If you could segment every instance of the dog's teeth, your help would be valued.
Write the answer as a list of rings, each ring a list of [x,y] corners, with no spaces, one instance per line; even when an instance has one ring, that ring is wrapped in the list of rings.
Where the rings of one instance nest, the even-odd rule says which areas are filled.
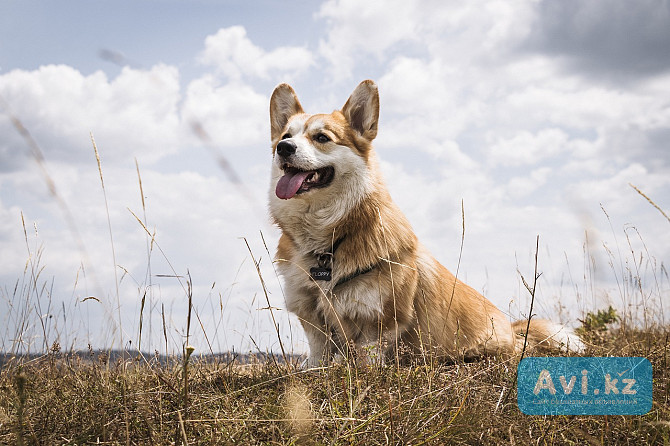
[[[314,173],[312,173],[305,179],[304,183],[307,184],[312,184],[317,182],[318,180],[318,175],[315,171]]]

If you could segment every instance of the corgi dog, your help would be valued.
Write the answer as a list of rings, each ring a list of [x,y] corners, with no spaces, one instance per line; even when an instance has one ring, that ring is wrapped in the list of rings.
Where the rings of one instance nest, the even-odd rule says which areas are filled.
[[[391,198],[384,182],[372,144],[378,132],[379,104],[378,88],[372,80],[365,80],[357,86],[342,108],[329,114],[309,114],[304,111],[292,87],[287,84],[277,85],[270,99],[272,166],[269,208],[272,220],[281,230],[276,256],[279,273],[283,276],[286,308],[297,315],[305,332],[309,346],[308,367],[326,364],[337,354],[346,355],[354,352],[358,358],[383,358],[402,343],[417,352],[429,351],[445,358],[510,355],[520,352],[526,338],[530,347],[582,349],[583,343],[570,329],[546,320],[517,321],[513,323],[485,297],[458,279],[435,259],[417,239],[407,219]]]

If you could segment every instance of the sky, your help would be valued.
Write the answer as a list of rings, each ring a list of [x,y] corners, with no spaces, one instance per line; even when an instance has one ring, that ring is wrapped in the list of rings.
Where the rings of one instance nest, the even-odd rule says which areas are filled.
[[[144,351],[179,352],[187,341],[201,353],[224,351],[279,351],[306,352],[307,345],[297,320],[287,313],[272,259],[279,234],[267,215],[271,155],[268,108],[273,87],[282,82],[291,83],[308,113],[339,110],[361,79],[378,82],[381,105],[379,133],[374,145],[391,195],[409,219],[419,238],[446,267],[486,296],[514,320],[528,316],[530,296],[522,281],[532,284],[537,246],[538,285],[532,314],[576,325],[585,312],[613,305],[639,322],[643,310],[665,324],[670,286],[666,267],[670,252],[670,186],[670,1],[625,0],[406,1],[226,1],[222,0],[60,1],[8,0],[0,3],[0,351],[43,351],[57,341],[64,348],[139,348]]]

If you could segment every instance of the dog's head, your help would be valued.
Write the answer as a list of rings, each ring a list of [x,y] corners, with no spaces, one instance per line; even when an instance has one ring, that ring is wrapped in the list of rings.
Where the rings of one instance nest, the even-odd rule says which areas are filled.
[[[376,136],[379,112],[379,100],[377,87],[373,81],[367,80],[360,83],[342,108],[329,114],[306,114],[291,86],[284,84],[277,86],[272,95],[270,103],[270,118],[273,149],[273,166],[272,181],[276,197],[283,200],[296,199],[304,200],[319,199],[332,199],[343,194],[360,196],[369,181],[369,166],[372,148],[371,143]]]

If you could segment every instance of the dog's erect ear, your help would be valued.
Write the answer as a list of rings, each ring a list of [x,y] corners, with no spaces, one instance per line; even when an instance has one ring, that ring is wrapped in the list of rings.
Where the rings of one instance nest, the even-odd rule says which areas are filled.
[[[365,138],[371,141],[376,137],[378,129],[379,107],[379,98],[377,86],[372,80],[365,80],[358,85],[347,101],[342,110],[342,112],[353,129],[354,129]]]
[[[284,82],[276,87],[271,97],[270,104],[270,113],[271,135],[272,141],[280,137],[290,117],[299,113],[304,112],[295,92],[291,86]]]

